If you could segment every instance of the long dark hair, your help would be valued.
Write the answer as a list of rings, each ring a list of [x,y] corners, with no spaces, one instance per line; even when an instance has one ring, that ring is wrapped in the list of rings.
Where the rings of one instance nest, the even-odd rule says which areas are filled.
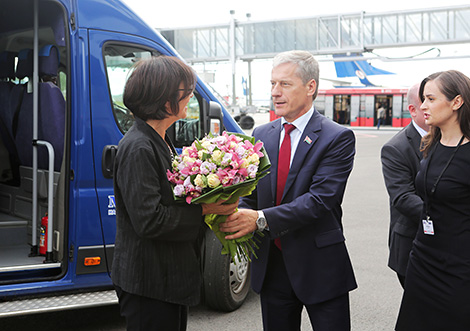
[[[172,115],[177,115],[179,111],[178,103],[192,93],[195,87],[196,81],[196,75],[191,67],[187,65],[181,60],[175,57],[165,56],[159,56],[139,61],[134,67],[132,72],[127,81],[124,89],[123,100],[125,105],[135,116],[140,118],[145,121],[149,119],[161,120]],[[165,103],[171,103],[168,111]],[[184,85],[181,93],[180,84]]]
[[[448,101],[452,101],[459,94],[464,102],[458,110],[458,115],[457,119],[459,123],[461,131],[466,138],[470,140],[470,80],[467,76],[460,72],[455,70],[449,70],[432,74],[424,79],[420,84],[419,95],[423,103],[424,101],[424,86],[430,81],[435,81],[441,93],[445,96]],[[439,127],[432,126],[430,131],[427,135],[423,137],[421,149],[424,157],[427,157],[430,149],[434,144],[440,140],[441,136],[441,131]]]

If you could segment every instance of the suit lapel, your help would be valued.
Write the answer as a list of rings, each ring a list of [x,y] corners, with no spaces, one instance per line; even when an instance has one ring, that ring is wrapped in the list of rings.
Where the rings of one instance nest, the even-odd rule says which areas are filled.
[[[269,156],[271,163],[270,171],[271,187],[272,201],[276,200],[275,193],[276,195],[277,179],[278,158],[279,152],[279,146],[281,126],[281,120],[271,122],[271,127],[267,130],[266,135],[262,140],[264,144],[265,149]]]
[[[412,147],[416,154],[420,161],[422,158],[422,153],[420,150],[421,140],[421,136],[411,122],[406,129],[406,134],[409,141],[412,146]]]
[[[283,198],[289,190],[293,184],[310,150],[315,144],[317,140],[319,135],[319,131],[321,131],[321,119],[319,114],[316,110],[314,112],[303,132],[303,133],[299,142],[292,162],[286,182],[284,191]]]

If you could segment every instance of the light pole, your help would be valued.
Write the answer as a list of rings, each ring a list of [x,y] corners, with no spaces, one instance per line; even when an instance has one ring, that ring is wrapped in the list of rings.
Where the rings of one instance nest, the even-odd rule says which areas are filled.
[[[230,37],[230,59],[232,67],[232,109],[235,108],[236,104],[236,55],[235,48],[236,44],[235,37],[235,19],[234,14],[235,16],[235,10],[230,10],[230,14],[231,16],[229,33]]]

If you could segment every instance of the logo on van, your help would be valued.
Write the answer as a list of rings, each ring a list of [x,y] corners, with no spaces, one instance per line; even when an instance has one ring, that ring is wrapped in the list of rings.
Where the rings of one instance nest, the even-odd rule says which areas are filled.
[[[115,199],[114,195],[109,195],[108,198],[108,216],[116,215],[116,211],[115,207],[116,207],[115,203]]]

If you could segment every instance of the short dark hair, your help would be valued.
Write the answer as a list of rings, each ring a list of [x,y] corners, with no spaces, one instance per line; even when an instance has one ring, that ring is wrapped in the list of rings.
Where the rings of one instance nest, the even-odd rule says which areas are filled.
[[[193,92],[196,84],[196,75],[193,69],[178,58],[169,56],[156,56],[137,62],[132,71],[127,81],[124,89],[123,100],[126,107],[137,117],[145,121],[152,119],[161,120],[172,115],[177,115],[179,111],[178,102],[185,98]],[[181,83],[183,86],[183,93],[179,93]],[[168,101],[171,109],[167,110],[166,104]]]
[[[470,139],[470,79],[465,75],[459,71],[455,70],[447,70],[449,71],[437,72],[427,77],[421,82],[419,90],[419,95],[422,102],[424,102],[424,86],[430,81],[435,81],[441,93],[445,96],[448,101],[452,101],[459,94],[464,102],[458,110],[457,120],[458,120],[460,128],[464,136],[468,139]],[[432,126],[430,132],[422,139],[422,146],[423,156],[426,157],[430,149],[441,137],[441,132],[439,127]]]

